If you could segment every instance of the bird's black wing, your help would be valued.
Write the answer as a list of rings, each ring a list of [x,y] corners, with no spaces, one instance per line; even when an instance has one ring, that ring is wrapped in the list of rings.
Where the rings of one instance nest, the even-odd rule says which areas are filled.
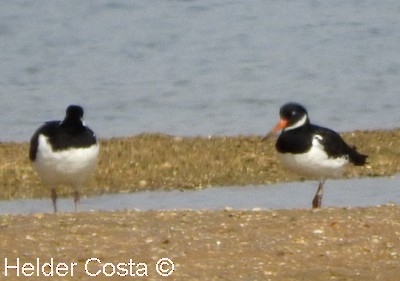
[[[355,165],[364,165],[368,156],[362,154],[357,151],[355,147],[351,147],[343,140],[339,134],[332,130],[326,128],[313,125],[312,128],[314,134],[319,135],[323,138],[320,141],[324,148],[327,153],[332,157],[341,157],[346,156],[350,159],[348,160]]]
[[[60,121],[49,121],[44,124],[36,130],[30,141],[30,144],[29,157],[31,161],[35,161],[38,147],[39,143],[38,142],[39,135],[44,134],[42,135],[49,136],[50,136],[54,134],[57,130],[60,124]]]

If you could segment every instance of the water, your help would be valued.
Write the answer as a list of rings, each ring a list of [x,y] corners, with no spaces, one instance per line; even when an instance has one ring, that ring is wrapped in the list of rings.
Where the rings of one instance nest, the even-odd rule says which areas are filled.
[[[288,101],[297,101],[305,104],[315,122],[340,131],[359,129],[387,129],[399,127],[400,51],[400,1],[318,1],[314,0],[282,1],[269,0],[241,1],[188,0],[120,1],[114,0],[68,1],[46,0],[41,1],[5,0],[0,3],[0,110],[2,114],[0,125],[0,141],[28,141],[34,131],[43,121],[62,118],[67,104],[76,103],[85,106],[87,123],[102,137],[124,136],[146,132],[160,132],[175,135],[209,135],[264,134],[276,123],[279,106]]]
[[[80,211],[87,211],[100,210],[105,211],[128,210],[180,210],[184,209],[197,210],[219,210],[228,208],[251,210],[255,209],[276,209],[311,208],[311,203],[317,188],[317,182],[308,181],[299,183],[286,183],[263,186],[229,187],[219,188],[209,188],[201,190],[179,191],[158,191],[140,192],[125,194],[111,194],[81,199]],[[373,206],[391,203],[400,204],[400,175],[393,178],[370,178],[347,180],[331,180],[326,182],[322,207],[360,207]],[[0,214],[25,214],[41,212],[53,213],[53,209],[50,198],[45,199],[30,199],[6,201],[0,202]],[[58,199],[58,207],[61,212],[74,212],[73,198]]]
[[[400,1],[378,1],[256,0],[252,1],[176,0],[133,1],[107,0],[73,1],[45,0],[39,1],[5,0],[0,3],[0,112],[0,141],[28,141],[37,127],[47,120],[62,119],[67,104],[76,103],[85,106],[87,123],[103,138],[132,135],[147,132],[159,132],[174,135],[195,136],[251,134],[264,135],[277,122],[279,106],[288,101],[301,101],[309,110],[312,121],[339,131],[362,129],[390,129],[399,127],[400,83]],[[167,208],[223,208],[227,206],[238,208],[287,208],[309,207],[316,184],[294,183],[276,186],[212,189],[197,192],[142,193],[131,195],[111,195],[83,200],[82,210],[124,208],[154,209]],[[326,193],[324,204],[339,206],[380,204],[396,200],[398,181],[371,179],[344,181],[330,181]],[[3,212],[34,212],[51,211],[49,200],[18,200],[0,203]],[[60,209],[72,207],[71,200],[60,200]]]

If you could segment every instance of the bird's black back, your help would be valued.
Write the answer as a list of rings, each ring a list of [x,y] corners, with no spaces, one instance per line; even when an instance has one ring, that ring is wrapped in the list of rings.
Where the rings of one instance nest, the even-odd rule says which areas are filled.
[[[35,161],[38,147],[38,141],[39,135],[43,135],[48,138],[49,143],[52,147],[53,151],[59,151],[66,150],[70,148],[84,148],[89,147],[97,143],[96,137],[93,131],[81,123],[79,124],[75,123],[71,124],[59,121],[48,121],[38,129],[31,138],[29,156],[30,160]]]
[[[295,129],[284,131],[282,133],[277,140],[276,147],[277,151],[281,153],[290,153],[299,154],[308,152],[311,148],[314,134],[322,137],[319,141],[330,158],[336,158],[346,156],[350,159],[348,160],[355,165],[364,165],[368,156],[358,153],[354,147],[350,147],[335,131],[322,127],[309,124]]]

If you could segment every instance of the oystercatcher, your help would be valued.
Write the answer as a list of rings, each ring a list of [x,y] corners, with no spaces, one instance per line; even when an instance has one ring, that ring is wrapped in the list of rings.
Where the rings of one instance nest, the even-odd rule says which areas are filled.
[[[84,111],[79,105],[70,105],[66,110],[66,115],[63,121],[51,121],[47,122],[38,129],[31,138],[30,145],[29,157],[32,162],[35,169],[45,185],[51,187],[51,195],[54,211],[57,212],[57,207],[56,202],[57,198],[56,185],[68,185],[75,188],[74,196],[75,210],[77,211],[80,198],[79,192],[79,188],[93,171],[96,165],[97,159],[99,152],[99,144],[94,133],[91,129],[84,125],[83,120]]]
[[[351,163],[358,166],[364,165],[368,156],[358,153],[355,147],[351,147],[334,131],[326,128],[311,124],[306,110],[302,105],[295,103],[287,103],[280,108],[280,120],[274,129],[271,130],[264,139],[265,140],[271,136],[281,131],[276,143],[276,149],[281,162],[289,169],[301,175],[319,180],[319,184],[318,189],[312,203],[313,208],[320,208],[323,196],[323,185],[327,178],[338,177],[342,175],[347,164]]]

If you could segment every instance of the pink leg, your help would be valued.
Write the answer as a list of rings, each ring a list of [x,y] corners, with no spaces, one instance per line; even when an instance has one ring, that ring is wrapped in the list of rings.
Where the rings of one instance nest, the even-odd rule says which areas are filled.
[[[80,196],[79,191],[76,190],[74,194],[74,201],[75,207],[75,211],[78,212],[78,208],[80,201]]]
[[[321,206],[322,199],[323,195],[323,185],[325,181],[326,180],[323,180],[319,182],[319,185],[316,193],[314,198],[312,202],[312,207],[315,208],[320,208]]]
[[[57,205],[56,207],[57,195],[56,190],[57,189],[53,188],[51,190],[51,196],[54,209],[54,212],[57,213]]]

